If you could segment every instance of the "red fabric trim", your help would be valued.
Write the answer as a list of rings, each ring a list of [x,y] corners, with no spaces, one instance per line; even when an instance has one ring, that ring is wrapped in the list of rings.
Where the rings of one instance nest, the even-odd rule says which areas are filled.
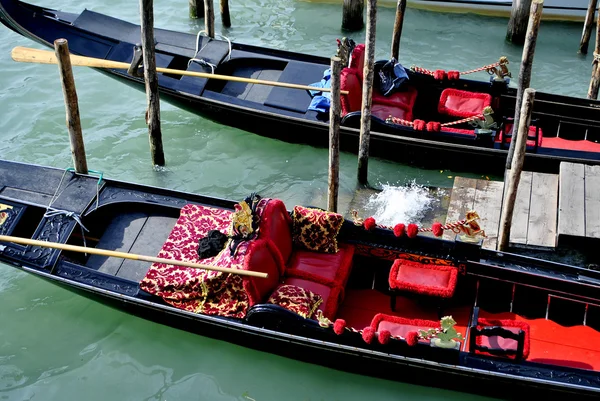
[[[415,293],[446,298],[452,297],[455,289],[459,270],[452,266],[425,264],[420,263],[403,259],[396,259],[392,266],[389,277],[389,284],[391,288],[401,290],[409,291]],[[420,283],[398,280],[397,278],[402,266],[426,269],[432,271],[449,272],[449,277],[446,287],[441,287],[437,285],[432,285],[425,283]]]
[[[523,359],[527,359],[529,355],[530,351],[530,328],[529,324],[523,321],[514,320],[506,319],[493,319],[479,318],[477,328],[480,329],[487,326],[514,327],[521,329],[525,332],[524,344],[523,353]],[[480,346],[482,345],[482,336],[476,336],[476,344]],[[478,351],[476,353],[483,354],[488,354],[484,352]],[[514,359],[514,356],[510,356],[511,359]]]
[[[592,152],[600,153],[600,143],[593,142],[588,140],[569,140],[557,137],[544,137],[543,148],[561,149],[577,151],[581,151]]]
[[[473,129],[469,130],[470,129],[462,129],[450,127],[441,127],[441,131],[443,132],[447,132],[461,134],[467,135],[472,137],[476,137],[476,135]]]
[[[438,106],[438,112],[441,114],[465,118],[474,116],[482,113],[484,108],[491,105],[492,98],[490,94],[484,93],[464,91],[451,88],[448,88],[442,91],[442,92]],[[461,101],[455,102],[452,98],[467,99],[475,102],[466,103]]]

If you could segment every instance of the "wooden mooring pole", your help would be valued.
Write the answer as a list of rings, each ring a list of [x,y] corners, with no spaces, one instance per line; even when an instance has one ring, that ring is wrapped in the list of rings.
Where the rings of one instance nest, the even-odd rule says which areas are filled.
[[[582,35],[580,43],[578,52],[582,54],[588,54],[589,41],[591,36],[592,28],[593,27],[598,0],[590,0],[583,29]]]
[[[523,50],[519,76],[517,94],[515,105],[515,113],[513,127],[513,134],[519,125],[519,119],[524,90],[530,86],[532,72],[532,68],[536,45],[543,8],[543,0],[533,0],[531,7],[529,21],[527,28],[526,41]],[[514,152],[515,142],[513,139],[510,144],[506,164],[506,169],[510,169]]]
[[[524,43],[528,22],[529,11],[531,7],[532,0],[513,0],[510,18],[508,24],[506,40],[512,43],[518,44],[522,44]]]
[[[331,76],[330,80],[331,88],[330,111],[329,142],[329,164],[328,187],[328,202],[327,209],[331,212],[337,212],[338,203],[339,181],[339,153],[340,149],[339,138],[341,115],[340,85],[341,59],[335,56],[331,58]]]
[[[204,16],[204,7],[198,7],[198,0],[189,0],[189,17],[193,19],[203,18]]]
[[[596,39],[593,63],[592,64],[592,76],[588,92],[587,99],[597,99],[600,85],[600,68],[599,64],[600,52],[600,11],[598,14],[598,19],[596,28]]]
[[[399,58],[399,51],[404,18],[407,0],[398,0],[394,26],[393,31],[392,43],[391,48],[391,57],[395,58],[398,62]]]
[[[54,43],[56,57],[57,57],[66,110],[66,123],[69,134],[71,151],[74,167],[76,172],[82,174],[88,174],[88,170],[79,112],[78,103],[78,99],[75,86],[67,40],[65,39],[57,39]]]
[[[535,93],[535,89],[527,88],[524,94],[523,103],[520,112],[520,117],[517,137],[511,140],[516,143],[515,153],[510,170],[505,179],[505,191],[503,201],[498,239],[498,250],[503,251],[507,251],[509,244],[512,220],[517,193],[524,162],[526,150],[526,144],[530,125]]]
[[[160,107],[158,87],[158,77],[156,69],[156,62],[154,45],[153,12],[153,0],[140,0],[141,28],[143,59],[146,95],[147,101],[146,122],[148,126],[151,157],[154,166],[164,166],[165,162],[160,121]]]
[[[229,4],[228,0],[220,0],[220,10],[222,23],[224,27],[230,27],[231,25],[230,13],[229,8]]]
[[[213,0],[204,0],[205,27],[205,30],[209,38],[214,38],[215,36],[214,7]]]
[[[367,20],[366,33],[365,54],[363,74],[361,120],[360,137],[358,155],[358,182],[363,185],[367,184],[370,134],[371,120],[372,92],[374,73],[375,43],[376,35],[377,0],[368,0],[367,7]]]
[[[342,21],[342,30],[355,31],[362,29],[364,26],[363,13],[364,15],[364,0],[343,0]]]

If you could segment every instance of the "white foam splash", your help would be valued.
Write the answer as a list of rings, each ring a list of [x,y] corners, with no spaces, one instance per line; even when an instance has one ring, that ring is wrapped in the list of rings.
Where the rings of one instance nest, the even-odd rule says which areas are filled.
[[[371,215],[374,217],[378,224],[390,226],[400,223],[412,223],[419,224],[425,215],[427,211],[431,209],[436,199],[432,196],[427,188],[417,184],[414,181],[405,186],[401,186],[383,185],[383,191],[371,196],[367,201],[366,208],[373,211]]]

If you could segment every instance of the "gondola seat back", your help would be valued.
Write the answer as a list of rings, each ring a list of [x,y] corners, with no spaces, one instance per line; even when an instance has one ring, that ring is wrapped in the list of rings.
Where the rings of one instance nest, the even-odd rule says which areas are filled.
[[[345,286],[351,271],[352,261],[354,253],[354,245],[339,243],[336,252],[332,253],[319,252],[302,248],[294,244],[292,237],[293,222],[283,202],[273,198],[263,210],[260,221],[259,239],[268,242],[278,263],[281,274],[280,284],[295,285],[318,294],[323,300],[323,304],[319,307],[326,316],[333,318],[342,300]]]
[[[264,302],[277,286],[280,281],[280,264],[278,252],[273,243],[264,239],[251,240],[246,253],[244,264],[244,270],[257,272],[268,273],[268,278],[244,276],[243,281],[243,285],[249,299],[249,306]]]
[[[352,112],[361,111],[362,103],[362,93],[364,62],[364,44],[359,44],[353,50],[349,67],[342,69],[340,77],[340,86],[342,90],[347,90],[349,94],[341,96],[342,116]],[[409,121],[413,121],[413,115],[412,111],[416,100],[417,94],[416,88],[408,87],[405,91],[392,93],[390,96],[383,96],[374,86],[372,96],[372,106],[371,111],[372,115],[385,121],[390,115],[399,118]]]
[[[488,319],[479,317],[479,308],[475,306],[470,331],[469,349],[471,353],[478,354],[498,356],[516,360],[527,359],[530,351],[530,328],[529,324],[523,321],[504,319]]]

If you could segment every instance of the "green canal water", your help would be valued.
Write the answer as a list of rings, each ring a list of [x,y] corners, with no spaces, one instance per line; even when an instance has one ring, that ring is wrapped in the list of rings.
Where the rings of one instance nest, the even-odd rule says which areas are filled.
[[[348,374],[263,353],[165,327],[118,312],[60,289],[5,265],[0,265],[0,400],[300,400],[475,400],[481,397]],[[78,68],[75,73],[89,168],[102,171],[107,177],[239,200],[253,191],[283,199],[290,206],[298,203],[324,205],[327,182],[327,150],[289,144],[221,126],[163,103],[161,115],[167,166],[164,171],[155,172],[150,164],[147,133],[144,121],[145,95],[96,72]],[[10,50],[16,45],[40,47],[2,27],[0,31],[0,158],[65,168],[71,164],[62,95],[56,66],[17,64],[10,59]],[[507,20],[468,15],[438,14],[408,9],[401,46],[401,62],[408,66],[465,70],[494,62],[500,55],[508,55],[515,76],[522,49],[503,42]],[[232,27],[224,30],[218,21],[216,31],[238,42],[330,56],[335,51],[335,39],[344,35],[340,30],[341,10],[339,5],[300,2],[295,0],[242,0],[230,2]],[[539,90],[585,97],[590,71],[591,55],[584,59],[576,54],[581,27],[577,24],[543,23],[538,43],[532,85]],[[449,187],[457,171],[425,171],[373,158],[370,162],[369,181],[375,186],[398,186],[408,183]],[[35,3],[78,13],[84,7],[138,23],[138,1],[95,1],[39,0]],[[155,0],[155,26],[194,33],[203,28],[203,22],[187,19],[187,1]],[[377,58],[387,58],[395,10],[379,8],[377,30]],[[341,154],[341,197],[350,197],[355,188],[356,156]],[[364,32],[349,34],[360,43]],[[487,79],[485,72],[476,78]]]

